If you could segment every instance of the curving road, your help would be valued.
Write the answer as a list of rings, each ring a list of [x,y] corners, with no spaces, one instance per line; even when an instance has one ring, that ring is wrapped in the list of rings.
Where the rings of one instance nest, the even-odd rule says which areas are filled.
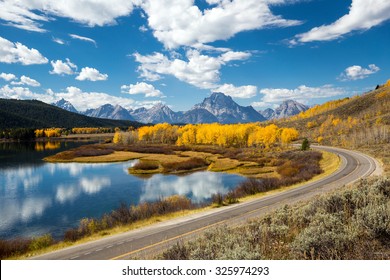
[[[362,153],[332,147],[319,146],[311,148],[332,152],[338,155],[341,160],[340,168],[334,173],[320,180],[306,184],[300,187],[247,202],[202,212],[197,214],[175,219],[132,231],[105,238],[95,241],[34,257],[33,259],[86,259],[93,260],[116,259],[146,259],[178,242],[190,239],[206,229],[221,224],[237,225],[244,222],[251,218],[263,215],[282,205],[309,199],[315,195],[352,183],[362,178],[372,175],[380,175],[382,171],[379,163],[374,159]]]

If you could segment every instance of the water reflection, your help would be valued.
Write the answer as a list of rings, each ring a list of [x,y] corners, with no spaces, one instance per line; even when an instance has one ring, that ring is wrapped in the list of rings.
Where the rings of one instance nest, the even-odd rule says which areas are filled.
[[[38,186],[42,181],[42,175],[35,172],[35,168],[31,167],[22,168],[21,166],[17,168],[13,168],[6,171],[0,169],[0,175],[2,178],[0,182],[4,181],[4,190],[6,194],[11,195],[15,193],[20,185],[26,190]]]
[[[107,177],[103,177],[85,178],[85,177],[80,179],[78,183],[76,184],[65,185],[61,184],[57,186],[56,196],[55,197],[58,202],[63,203],[74,200],[83,193],[91,195],[94,194],[99,193],[102,189],[111,185],[111,180]]]
[[[61,142],[57,141],[53,142],[49,141],[47,142],[36,142],[35,145],[35,150],[38,151],[53,150],[60,149],[61,147]]]
[[[146,181],[142,194],[140,197],[140,201],[154,201],[162,197],[168,197],[177,194],[190,197],[193,202],[198,203],[209,200],[213,194],[220,193],[228,193],[229,188],[220,173],[202,172],[194,173],[183,177],[171,176],[156,175]]]
[[[52,202],[50,197],[32,197],[19,201],[9,200],[3,201],[0,205],[1,220],[0,221],[0,230],[6,230],[13,226],[14,224],[22,222],[27,222],[36,217],[41,217],[46,209],[51,206]]]
[[[17,167],[0,169],[0,238],[20,236],[29,236],[38,232],[42,232],[42,228],[53,228],[53,224],[58,224],[62,230],[78,223],[79,218],[93,216],[96,209],[105,198],[98,195],[104,189],[109,189],[111,183],[110,172],[112,168],[106,169],[106,165],[86,164],[46,164],[33,167]],[[119,171],[122,175],[123,169],[120,165]],[[119,168],[113,165],[115,178],[115,168]],[[103,207],[103,212],[108,210]],[[113,205],[109,205],[112,211]],[[95,200],[100,203],[95,204]]]
[[[90,164],[70,163],[57,163],[55,164],[48,164],[47,167],[48,171],[53,175],[57,172],[61,172],[62,171],[66,172],[72,177],[77,177],[82,174],[84,170],[96,168],[97,169],[101,169],[105,166],[107,166],[107,164]]]
[[[0,169],[0,238],[11,238],[19,236],[31,236],[48,232],[55,237],[61,237],[65,230],[78,225],[79,220],[85,217],[93,217],[98,218],[118,207],[121,202],[136,205],[144,201],[152,201],[177,194],[187,196],[195,202],[203,202],[209,200],[214,193],[225,193],[244,179],[239,176],[219,173],[201,172],[183,176],[173,176],[155,175],[148,179],[136,177],[128,174],[128,168],[137,161],[130,161],[125,163],[99,164],[60,163],[59,164],[43,163],[27,166],[8,166]]]
[[[44,164],[43,158],[54,154],[62,151],[88,144],[92,143],[94,142],[64,142],[53,141],[49,142],[12,142],[0,143],[0,170],[10,168],[25,166],[32,166],[36,167]]]

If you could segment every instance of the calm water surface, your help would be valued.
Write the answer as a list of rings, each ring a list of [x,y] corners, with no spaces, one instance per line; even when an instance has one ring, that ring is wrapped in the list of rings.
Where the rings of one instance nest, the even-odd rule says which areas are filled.
[[[131,161],[123,163],[103,164],[55,163],[47,163],[41,160],[46,156],[86,143],[58,143],[31,143],[25,144],[11,143],[0,143],[0,239],[6,239],[18,237],[30,237],[50,233],[56,238],[61,238],[66,229],[77,226],[80,219],[87,217],[94,217],[98,218],[116,208],[123,202],[127,204],[136,204],[147,201],[154,201],[160,198],[176,194],[185,195],[195,202],[204,202],[209,200],[214,193],[226,193],[244,179],[240,176],[222,173],[198,172],[184,176],[166,175],[155,175],[149,178],[141,178],[128,174],[128,170],[136,161]]]

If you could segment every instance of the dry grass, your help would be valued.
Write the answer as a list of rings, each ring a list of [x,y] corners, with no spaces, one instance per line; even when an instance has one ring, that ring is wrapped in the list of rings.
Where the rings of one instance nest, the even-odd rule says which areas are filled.
[[[338,259],[357,260],[390,260],[390,181],[386,179],[376,179],[374,180],[363,180],[353,186],[325,195],[317,197],[309,203],[305,202],[294,206],[284,206],[262,218],[254,220],[242,226],[236,227],[223,226],[206,232],[194,241],[179,244],[163,253],[159,258],[172,260],[183,259],[235,259],[239,260],[270,259],[282,260],[287,259],[298,259],[309,260],[313,259],[330,260]]]
[[[216,158],[210,166],[208,170],[210,171],[217,172],[222,172],[232,170],[237,168],[242,165],[244,164],[239,161],[234,159],[226,158]]]

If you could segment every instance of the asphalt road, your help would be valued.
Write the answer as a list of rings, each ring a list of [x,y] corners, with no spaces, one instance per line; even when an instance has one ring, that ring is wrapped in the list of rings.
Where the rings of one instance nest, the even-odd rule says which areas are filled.
[[[32,258],[45,260],[54,259],[71,260],[75,259],[90,260],[121,259],[146,259],[178,242],[190,239],[208,228],[223,224],[236,225],[245,222],[249,219],[263,215],[280,206],[306,200],[316,195],[351,183],[371,175],[380,175],[381,167],[376,160],[364,154],[347,150],[329,147],[315,147],[316,149],[325,150],[337,154],[341,160],[340,168],[334,173],[318,181],[306,184],[300,187],[271,195],[247,202],[202,212],[196,214],[159,223],[143,228],[108,237],[95,241],[71,247]]]

